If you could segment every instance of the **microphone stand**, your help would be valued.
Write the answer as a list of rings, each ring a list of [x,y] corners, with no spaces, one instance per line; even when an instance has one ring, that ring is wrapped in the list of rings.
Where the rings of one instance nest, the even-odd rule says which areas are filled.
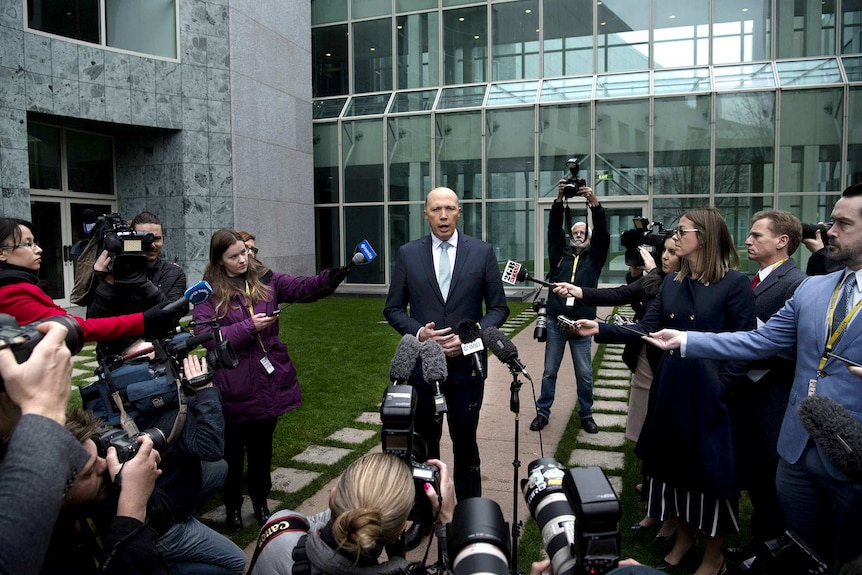
[[[514,458],[512,462],[513,468],[513,510],[511,530],[511,566],[510,573],[514,575],[524,573],[518,570],[518,551],[517,546],[521,534],[522,524],[518,519],[518,490],[519,470],[521,463],[519,456],[519,423],[520,405],[519,394],[522,384],[518,377],[518,371],[511,366],[509,368],[512,376],[510,403],[510,409],[514,416]]]

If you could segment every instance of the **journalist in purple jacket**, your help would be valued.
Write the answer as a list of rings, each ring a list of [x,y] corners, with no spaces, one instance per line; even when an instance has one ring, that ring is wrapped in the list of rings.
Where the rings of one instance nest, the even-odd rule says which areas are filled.
[[[221,392],[225,422],[225,458],[229,468],[224,489],[227,526],[233,531],[241,530],[242,480],[244,461],[248,458],[248,489],[257,522],[262,525],[270,514],[266,500],[271,488],[271,467],[273,434],[280,415],[301,405],[301,393],[295,369],[285,344],[279,339],[278,308],[280,303],[310,303],[332,294],[347,273],[339,269],[325,270],[315,276],[295,276],[272,271],[250,257],[240,235],[232,230],[221,229],[212,234],[209,260],[204,276],[213,286],[213,296],[193,309],[196,334],[210,331],[211,327],[203,322],[217,320],[223,338],[231,343],[239,359],[239,366],[233,370],[220,369],[215,372],[214,382]]]
[[[790,300],[760,328],[754,331],[719,334],[662,330],[652,335],[651,342],[664,349],[682,348],[683,355],[690,358],[757,360],[795,349],[797,362],[792,386],[778,439],[779,462],[776,479],[778,494],[788,528],[797,534],[827,561],[846,562],[862,554],[862,483],[851,480],[813,439],[803,425],[798,413],[799,403],[810,394],[824,395],[842,405],[857,421],[862,422],[862,381],[841,362],[827,355],[827,346],[837,355],[862,363],[862,318],[858,317],[862,292],[862,183],[846,188],[831,213],[834,224],[829,232],[829,257],[845,266],[843,270],[826,275],[810,277],[802,282]],[[845,307],[840,304],[847,276],[855,276],[855,283],[847,289],[849,304]],[[831,320],[845,310],[849,310],[844,321],[833,327]]]
[[[448,405],[447,418],[454,451],[454,482],[458,500],[481,495],[480,461],[476,435],[484,388],[484,378],[474,372],[472,360],[462,355],[461,342],[455,329],[462,320],[478,321],[482,327],[500,327],[508,317],[509,311],[503,289],[500,270],[492,245],[458,232],[456,228],[461,212],[457,195],[450,189],[440,187],[427,194],[424,215],[432,233],[400,247],[395,261],[384,311],[387,322],[401,334],[414,334],[421,342],[432,338],[442,345],[447,358],[448,377],[441,387]],[[415,370],[411,383],[417,388],[419,399],[414,429],[426,440],[429,458],[439,458],[439,443],[442,433],[442,425],[434,421],[433,388],[422,380],[421,371]],[[449,268],[442,271],[450,277],[448,293],[442,293],[438,278],[441,260],[449,262]],[[449,243],[444,256],[441,242]],[[486,356],[482,354],[481,360],[486,363]]]

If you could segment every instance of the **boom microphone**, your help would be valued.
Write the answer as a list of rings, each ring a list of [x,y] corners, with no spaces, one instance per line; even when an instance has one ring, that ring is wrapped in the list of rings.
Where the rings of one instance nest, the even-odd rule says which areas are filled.
[[[485,344],[501,362],[506,363],[512,373],[521,372],[526,378],[532,382],[532,380],[523,364],[519,359],[517,349],[513,342],[502,332],[497,328],[492,326],[485,328],[482,332],[482,339]]]
[[[397,347],[391,362],[389,375],[392,382],[397,385],[401,385],[407,383],[411,375],[420,351],[421,345],[417,338],[413,335],[409,334],[405,334],[402,338]]]
[[[426,383],[434,385],[435,391],[434,399],[436,415],[442,418],[442,414],[447,412],[447,407],[445,397],[442,393],[440,387],[441,383],[448,377],[448,372],[445,353],[439,343],[434,340],[430,339],[422,342],[419,352],[419,356],[422,361],[422,366],[423,378]]]
[[[833,400],[822,395],[811,395],[800,401],[798,412],[803,425],[817,444],[838,467],[857,482],[862,476],[862,425],[842,406]]]
[[[516,280],[520,282],[526,281],[530,281],[549,288],[554,289],[555,285],[539,279],[534,278],[527,273],[526,269],[522,268],[517,274]]]
[[[213,292],[211,285],[206,280],[201,280],[194,284],[185,291],[182,297],[165,306],[162,310],[168,312],[178,312],[183,311],[184,307],[189,303],[197,305],[207,300]]]
[[[458,324],[456,331],[461,341],[462,355],[472,357],[474,370],[480,379],[484,379],[484,371],[481,359],[479,354],[484,351],[485,348],[481,339],[481,331],[476,321],[465,319]]]

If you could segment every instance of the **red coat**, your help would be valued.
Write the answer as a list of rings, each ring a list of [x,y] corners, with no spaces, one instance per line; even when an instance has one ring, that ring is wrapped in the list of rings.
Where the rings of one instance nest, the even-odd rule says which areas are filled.
[[[58,315],[68,315],[67,311],[56,305],[50,297],[36,285],[24,281],[0,286],[0,313],[12,315],[21,326],[37,321]],[[143,313],[115,317],[86,319],[74,317],[82,327],[85,342],[105,341],[128,336],[139,336],[144,334]]]

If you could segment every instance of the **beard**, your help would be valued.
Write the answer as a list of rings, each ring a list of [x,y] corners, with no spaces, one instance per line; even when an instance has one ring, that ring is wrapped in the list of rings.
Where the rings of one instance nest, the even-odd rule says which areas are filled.
[[[572,239],[571,242],[571,246],[576,249],[582,249],[587,246],[589,242],[586,240],[580,240]]]

